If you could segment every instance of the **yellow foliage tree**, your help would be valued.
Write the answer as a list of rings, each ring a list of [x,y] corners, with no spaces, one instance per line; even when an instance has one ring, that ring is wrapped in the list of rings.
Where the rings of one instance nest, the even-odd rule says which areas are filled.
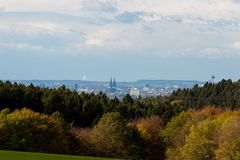
[[[77,143],[77,141],[74,136],[70,133],[70,129],[57,114],[50,116],[34,112],[28,109],[24,108],[24,109],[14,111],[14,112],[10,113],[9,110],[2,110],[0,114],[0,149],[5,149],[25,151],[45,152],[60,153],[74,153],[74,150],[71,149],[72,142]]]

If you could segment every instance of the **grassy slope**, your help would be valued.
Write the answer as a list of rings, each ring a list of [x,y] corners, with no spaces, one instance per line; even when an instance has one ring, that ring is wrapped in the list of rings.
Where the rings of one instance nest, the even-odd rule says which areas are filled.
[[[99,158],[91,157],[75,156],[59,155],[55,154],[51,154],[33,153],[22,152],[6,151],[0,151],[0,160],[103,160],[108,158]],[[109,158],[108,160],[110,160]]]

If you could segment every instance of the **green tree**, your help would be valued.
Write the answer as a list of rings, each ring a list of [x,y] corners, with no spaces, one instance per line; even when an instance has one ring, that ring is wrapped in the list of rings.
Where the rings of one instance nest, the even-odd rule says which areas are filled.
[[[134,158],[140,159],[144,152],[144,142],[143,138],[141,138],[139,133],[136,131],[138,130],[131,127],[128,127],[126,123],[123,119],[119,113],[108,113],[104,115],[103,116],[98,123],[93,129],[92,134],[92,140],[96,148],[96,150],[100,155],[105,156],[127,158],[136,159]]]

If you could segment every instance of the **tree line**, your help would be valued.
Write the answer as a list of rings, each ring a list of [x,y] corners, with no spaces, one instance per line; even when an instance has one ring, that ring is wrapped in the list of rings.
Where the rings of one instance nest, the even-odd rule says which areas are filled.
[[[224,80],[223,78],[223,80],[216,84],[215,84],[208,82],[206,83],[202,86],[194,85],[193,88],[187,89],[180,89],[172,93],[172,99],[178,100],[184,107],[185,108],[198,108],[196,109],[202,108],[209,105],[213,106],[224,107],[228,107],[232,109],[236,109],[239,108],[240,104],[240,80],[234,82],[230,79],[228,80]]]
[[[91,93],[92,94],[84,93],[80,94],[74,91],[72,91],[64,86],[56,89],[48,88],[41,88],[32,84],[26,86],[21,84],[13,83],[13,84],[9,81],[4,82],[0,80],[0,109],[9,108],[12,112],[16,109],[20,109],[25,107],[34,111],[50,115],[55,112],[59,112],[66,122],[78,127],[90,127],[96,124],[105,113],[113,112],[117,112],[121,114],[123,118],[129,121],[153,115],[158,115],[162,117],[165,123],[171,119],[171,118],[181,111],[181,107],[178,106],[177,103],[171,103],[171,99],[168,97],[161,97],[163,96],[155,97],[133,99],[128,93],[122,100],[115,98],[111,99],[105,94],[101,92],[97,94]]]

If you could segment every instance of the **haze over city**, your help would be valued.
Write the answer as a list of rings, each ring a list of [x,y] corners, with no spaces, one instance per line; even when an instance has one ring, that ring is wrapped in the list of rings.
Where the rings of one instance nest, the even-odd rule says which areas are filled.
[[[0,69],[1,79],[10,79],[14,80],[23,79],[59,79],[94,80],[105,81],[114,76],[120,81],[132,81],[140,79],[175,79],[208,81],[212,74],[216,74],[216,80],[231,78],[236,81],[239,77],[240,57],[240,0],[181,0],[181,2],[174,0],[91,0],[43,0],[39,1],[25,0],[0,0]]]

